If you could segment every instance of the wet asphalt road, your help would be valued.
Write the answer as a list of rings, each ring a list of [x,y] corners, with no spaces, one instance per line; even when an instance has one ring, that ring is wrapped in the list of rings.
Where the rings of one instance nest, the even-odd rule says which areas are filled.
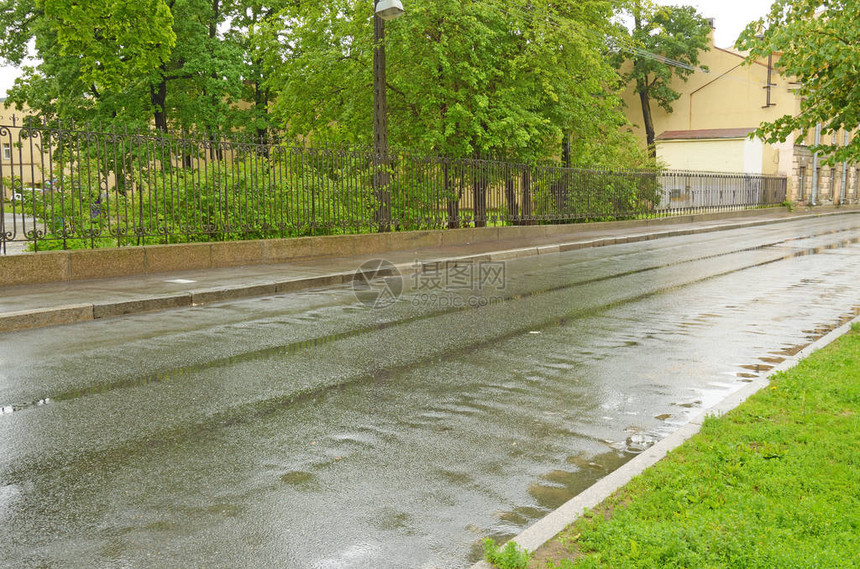
[[[850,215],[508,261],[503,285],[489,278],[481,292],[464,289],[463,272],[436,283],[406,279],[403,297],[387,309],[372,309],[358,302],[351,288],[343,287],[5,335],[0,345],[0,567],[121,567],[445,568],[465,567],[476,558],[480,538],[511,536],[681,424],[855,312],[860,301],[860,216]]]

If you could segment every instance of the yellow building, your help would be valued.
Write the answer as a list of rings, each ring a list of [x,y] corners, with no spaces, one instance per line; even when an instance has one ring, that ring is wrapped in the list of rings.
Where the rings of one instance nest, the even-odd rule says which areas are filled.
[[[16,111],[12,105],[7,106],[5,99],[0,99],[0,180],[2,180],[2,198],[8,200],[12,198],[12,194],[24,188],[41,188],[43,179],[43,163],[44,158],[41,140],[21,139],[21,128],[29,114],[25,111]]]
[[[696,70],[686,82],[674,77],[672,88],[682,95],[672,104],[673,112],[668,113],[653,102],[651,106],[655,132],[657,157],[671,169],[785,176],[788,180],[788,194],[793,201],[809,201],[813,195],[813,179],[817,178],[816,203],[857,202],[860,183],[860,164],[840,164],[834,167],[819,166],[817,176],[813,175],[813,156],[807,147],[813,143],[811,134],[807,140],[797,140],[794,135],[784,143],[770,145],[749,136],[761,123],[773,121],[784,115],[793,115],[800,112],[800,98],[796,95],[794,79],[782,77],[775,68],[779,55],[747,65],[745,53],[714,46],[712,32],[709,51],[700,54],[700,65],[709,71]],[[627,115],[643,145],[646,141],[640,100],[631,83],[624,92]],[[836,137],[839,143],[843,143],[843,132]]]

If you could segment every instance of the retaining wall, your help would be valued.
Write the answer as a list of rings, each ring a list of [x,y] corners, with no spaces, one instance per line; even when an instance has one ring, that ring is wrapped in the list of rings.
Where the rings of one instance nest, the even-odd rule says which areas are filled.
[[[202,269],[287,263],[303,259],[346,257],[379,254],[392,251],[403,251],[532,239],[537,240],[575,238],[577,234],[625,228],[633,229],[737,217],[752,217],[779,212],[789,215],[785,210],[760,209],[630,221],[462,229],[309,237],[286,239],[198,243],[44,252],[0,256],[0,287],[75,281]]]

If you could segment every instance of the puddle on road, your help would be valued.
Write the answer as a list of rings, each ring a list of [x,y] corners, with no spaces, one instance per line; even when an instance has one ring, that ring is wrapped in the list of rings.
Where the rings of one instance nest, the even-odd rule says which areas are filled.
[[[293,471],[282,475],[279,480],[285,484],[298,487],[305,490],[316,490],[319,486],[316,475],[310,472],[300,471]]]
[[[739,366],[740,368],[750,370],[759,374],[764,373],[773,369],[774,367],[773,365],[757,364],[745,364]]]
[[[775,351],[770,352],[771,354],[779,356],[785,356],[789,357],[794,356],[811,344],[805,343],[801,344],[787,346],[781,350]]]
[[[571,467],[568,471],[560,469],[549,471],[529,486],[528,493],[535,501],[535,505],[518,507],[510,511],[501,512],[497,514],[498,519],[517,527],[523,527],[545,516],[588,488],[601,478],[628,462],[635,454],[613,451],[603,453],[591,456],[580,454],[569,456],[565,461]],[[500,532],[492,536],[495,539],[505,540],[517,534],[513,532]]]

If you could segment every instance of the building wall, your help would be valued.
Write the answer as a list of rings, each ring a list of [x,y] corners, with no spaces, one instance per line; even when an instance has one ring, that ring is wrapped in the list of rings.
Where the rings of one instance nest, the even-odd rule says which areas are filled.
[[[674,169],[710,172],[725,172],[755,174],[773,174],[763,170],[762,163],[771,163],[775,172],[778,163],[774,160],[779,158],[779,152],[763,143],[760,139],[748,139],[734,138],[729,139],[665,140],[656,142],[657,158]]]
[[[818,191],[815,197],[816,203],[827,205],[837,203],[860,203],[860,165],[840,163],[830,166],[819,163],[818,172]],[[799,201],[808,202],[812,200],[813,180],[813,154],[804,146],[798,146],[789,180],[789,191],[793,201]]]
[[[672,169],[698,171],[723,172],[744,172],[746,158],[744,141],[740,139],[728,139],[726,140],[700,140],[658,141],[656,146],[658,159],[670,165]]]
[[[11,199],[13,190],[22,187],[41,186],[43,166],[42,162],[42,141],[37,139],[21,139],[21,126],[28,115],[27,111],[18,111],[6,105],[4,101],[0,101],[0,176],[3,182],[3,199]]]
[[[743,54],[714,47],[712,42],[710,51],[700,54],[701,65],[708,68],[709,72],[697,71],[690,75],[687,82],[675,77],[672,84],[673,89],[682,94],[672,105],[674,112],[668,113],[652,102],[651,107],[656,134],[666,131],[736,128],[754,127],[764,121],[773,120],[785,114],[792,114],[799,111],[799,102],[793,92],[793,85],[772,69],[771,83],[777,85],[771,88],[771,106],[766,109],[768,68],[766,60],[745,66]],[[634,126],[633,130],[644,145],[646,140],[639,97],[632,84],[627,86],[623,94],[629,120]]]
[[[750,174],[770,174],[771,172],[765,171],[765,146],[759,138],[743,140],[744,160],[743,172]],[[769,147],[768,156],[772,155],[772,151]],[[772,159],[767,162],[772,163]]]
[[[813,157],[811,152],[804,146],[794,146],[795,151],[792,162],[792,166],[788,181],[788,189],[789,199],[793,201],[809,201],[811,195],[812,187]]]
[[[800,113],[800,99],[794,92],[796,85],[791,78],[782,77],[773,67],[779,61],[776,53],[769,64],[766,58],[747,66],[744,53],[714,47],[711,37],[711,50],[700,54],[701,65],[708,68],[708,72],[696,71],[685,82],[675,76],[671,87],[682,95],[672,104],[673,112],[668,113],[652,102],[651,108],[656,136],[667,131],[742,128],[751,128],[786,115],[794,115]],[[757,159],[754,153],[758,149],[748,148],[749,155],[743,169],[739,170],[736,144],[710,145],[713,150],[727,153],[725,157],[714,157],[709,161],[704,160],[701,150],[707,146],[668,147],[665,142],[658,144],[658,155],[673,168],[713,169],[722,165],[734,172],[742,171],[785,176],[789,179],[788,189],[791,200],[809,199],[811,189],[812,157],[806,147],[814,144],[814,133],[810,132],[802,141],[793,136],[783,143],[762,145],[760,161],[757,171],[752,165]],[[645,147],[646,139],[639,96],[631,83],[623,93],[628,118],[633,125],[633,131]],[[840,198],[842,165],[837,167],[835,183],[831,178],[829,167],[820,167],[819,195],[832,199],[834,184]],[[860,165],[850,164],[846,183],[849,201],[857,201],[852,189],[858,184],[856,174],[851,180],[851,173],[856,173]],[[801,192],[800,179],[805,172],[806,192]],[[842,143],[844,133],[840,133],[833,139]],[[769,66],[771,88],[767,89]]]

